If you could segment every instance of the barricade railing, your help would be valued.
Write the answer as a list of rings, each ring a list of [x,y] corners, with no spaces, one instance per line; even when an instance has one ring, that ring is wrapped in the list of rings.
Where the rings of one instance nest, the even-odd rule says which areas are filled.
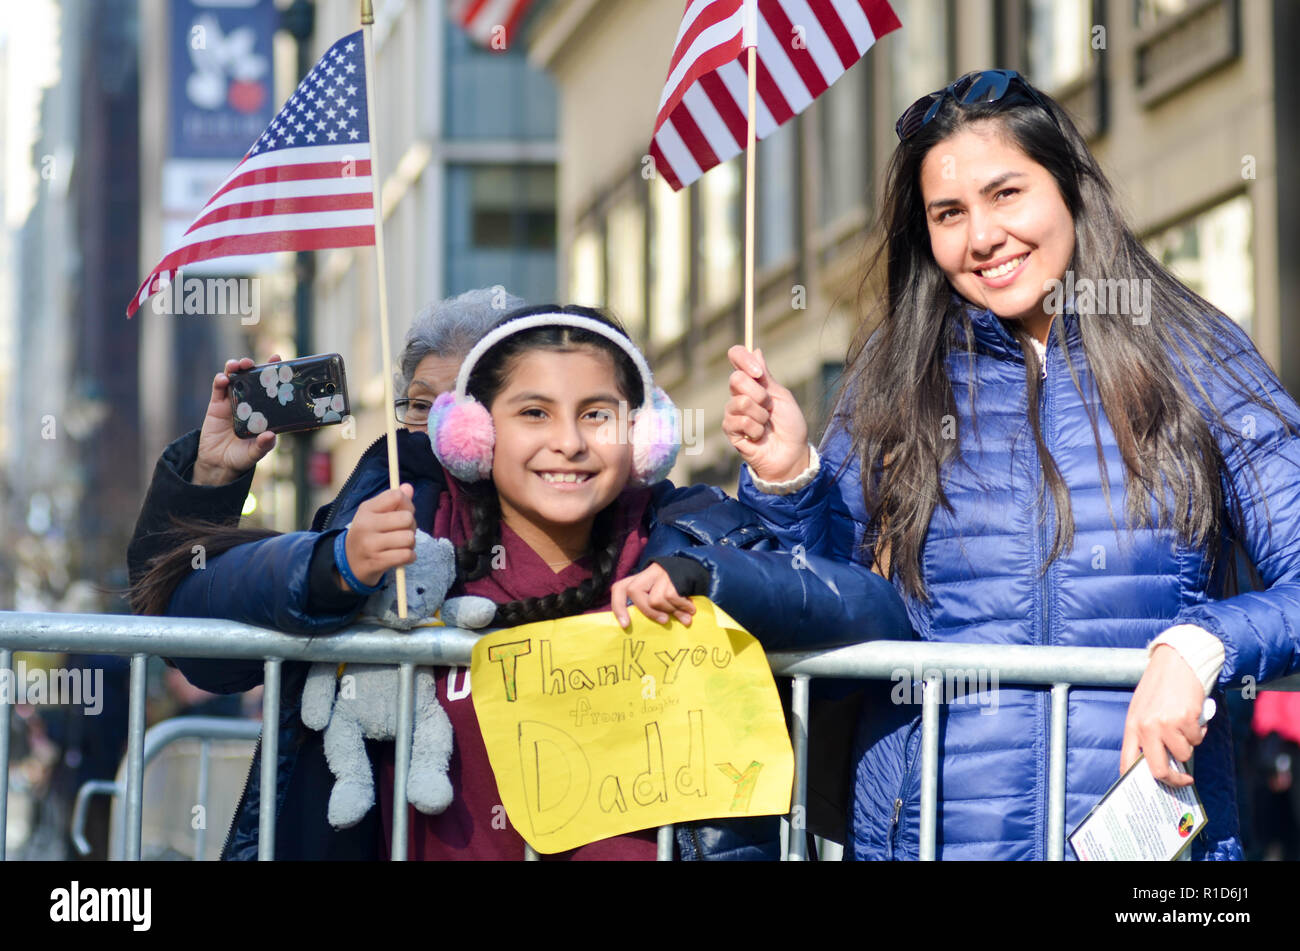
[[[414,674],[416,666],[469,666],[472,649],[482,632],[427,626],[402,634],[383,627],[359,625],[325,636],[305,637],[223,620],[110,615],[0,612],[0,671],[11,670],[13,650],[118,655],[130,657],[127,755],[123,796],[126,860],[140,860],[143,774],[147,756],[145,723],[146,667],[149,656],[258,660],[264,665],[258,859],[274,860],[276,767],[278,760],[281,672],[283,661],[390,664],[399,668],[399,685],[391,856],[395,861],[407,858],[406,786],[414,721]],[[834,649],[770,652],[767,657],[775,675],[792,678],[791,739],[795,763],[785,860],[806,860],[807,760],[811,679],[897,680],[901,672],[919,671],[922,686],[921,741],[920,859],[934,860],[937,836],[939,753],[939,709],[947,671],[984,671],[1001,685],[1051,687],[1048,787],[1048,860],[1064,859],[1067,707],[1071,687],[1134,687],[1148,662],[1142,649],[962,644],[907,641],[874,641]],[[6,823],[11,704],[0,702],[0,831]],[[673,854],[673,827],[663,826],[658,834],[658,858],[669,861]],[[1268,689],[1300,690],[1300,674],[1268,685]],[[0,834],[0,860],[4,860],[4,836]]]
[[[260,735],[261,723],[257,720],[236,717],[180,716],[162,721],[147,729],[143,741],[143,771],[173,744],[181,740],[199,740],[196,804],[206,818],[209,812],[208,805],[211,746],[214,741],[233,740],[255,741]],[[124,836],[126,789],[125,777],[113,780],[91,780],[82,784],[75,797],[71,823],[71,837],[78,854],[88,856],[93,848],[85,836],[84,829],[90,799],[97,795],[107,795],[113,798],[113,813],[109,858],[120,860],[125,857],[125,840]],[[193,826],[195,859],[201,858],[206,850],[208,829],[206,821]]]

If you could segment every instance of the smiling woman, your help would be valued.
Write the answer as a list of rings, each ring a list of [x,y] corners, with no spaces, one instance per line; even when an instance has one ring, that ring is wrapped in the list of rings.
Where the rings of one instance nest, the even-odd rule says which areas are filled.
[[[1074,251],[1074,233],[1069,210],[1051,174],[1008,140],[995,123],[973,124],[947,139],[942,150],[932,149],[921,165],[921,189],[926,201],[927,222],[934,259],[960,296],[994,311],[1002,318],[1017,320],[1027,332],[1044,344],[1054,315],[1042,305],[1055,280],[1065,273]]]
[[[1133,236],[1098,165],[1067,113],[1012,71],[986,69],[919,98],[902,116],[880,208],[879,242],[862,280],[874,301],[848,354],[849,381],[818,452],[807,444],[807,424],[788,390],[773,380],[761,356],[736,346],[723,430],[744,460],[740,494],[787,547],[876,567],[904,594],[917,638],[978,643],[1148,648],[1149,662],[1136,691],[1070,691],[1065,820],[1072,829],[1142,751],[1155,777],[1177,786],[1192,782],[1167,764],[1196,754],[1196,779],[1210,822],[1192,846],[1193,858],[1240,858],[1227,717],[1196,722],[1205,698],[1244,678],[1259,683],[1300,668],[1300,411],[1248,338],[1221,311],[1174,278]],[[954,704],[945,710],[941,741],[938,851],[942,858],[1047,858],[1060,844],[1046,841],[1048,704],[1041,690],[1001,686],[995,720]],[[918,716],[881,692],[868,692],[857,748],[856,797],[849,819],[857,858],[915,857],[919,849]],[[1234,545],[1258,574],[1255,593],[1236,594]]]

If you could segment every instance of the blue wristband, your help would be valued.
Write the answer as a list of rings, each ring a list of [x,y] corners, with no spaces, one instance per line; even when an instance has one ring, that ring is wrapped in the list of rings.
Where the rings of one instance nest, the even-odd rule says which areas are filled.
[[[382,578],[380,583],[374,586],[368,586],[361,583],[351,570],[346,557],[345,541],[348,529],[345,529],[336,536],[334,544],[334,554],[336,567],[345,582],[357,594],[373,594],[382,588]]]

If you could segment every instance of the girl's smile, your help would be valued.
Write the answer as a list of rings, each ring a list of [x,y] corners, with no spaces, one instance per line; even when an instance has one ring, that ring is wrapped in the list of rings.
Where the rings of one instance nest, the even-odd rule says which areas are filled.
[[[621,434],[628,430],[620,421],[627,412],[628,397],[618,390],[612,357],[605,353],[586,347],[567,351],[537,350],[519,355],[510,368],[507,382],[490,407],[496,433],[492,477],[500,499],[502,519],[536,551],[573,559],[580,556],[587,546],[595,516],[615,500],[630,481],[633,447]]]

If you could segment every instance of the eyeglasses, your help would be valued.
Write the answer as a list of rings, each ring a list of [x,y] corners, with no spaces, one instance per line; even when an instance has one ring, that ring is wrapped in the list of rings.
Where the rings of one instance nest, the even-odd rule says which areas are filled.
[[[896,124],[896,132],[900,141],[906,141],[934,118],[946,97],[950,96],[961,105],[1001,102],[1007,105],[1031,103],[1042,107],[1060,131],[1060,125],[1042,97],[1015,70],[985,70],[967,73],[943,89],[931,93],[919,99],[903,112]]]
[[[409,399],[403,398],[394,401],[396,420],[406,425],[423,425],[427,423],[432,405],[431,401],[424,399]]]

